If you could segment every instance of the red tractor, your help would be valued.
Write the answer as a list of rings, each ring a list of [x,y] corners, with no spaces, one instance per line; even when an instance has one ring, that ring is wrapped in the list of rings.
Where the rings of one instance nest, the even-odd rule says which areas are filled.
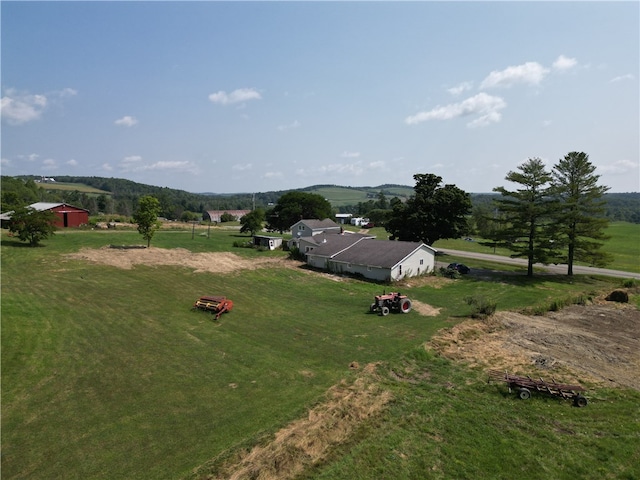
[[[410,312],[412,308],[412,301],[405,295],[401,295],[400,293],[394,292],[388,294],[384,293],[381,295],[377,295],[374,297],[375,301],[370,305],[370,312],[379,312],[380,315],[384,316],[388,315],[391,311],[405,313],[405,314]]]

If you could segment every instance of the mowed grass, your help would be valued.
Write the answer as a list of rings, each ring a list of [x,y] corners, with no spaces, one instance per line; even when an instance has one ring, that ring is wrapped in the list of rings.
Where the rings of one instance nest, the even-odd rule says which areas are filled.
[[[109,196],[113,193],[106,191],[80,183],[73,183],[57,182],[55,183],[49,183],[41,184],[43,183],[36,184],[41,188],[47,190],[75,191],[82,193],[90,194],[94,194],[98,195],[103,194]]]
[[[379,423],[365,424],[350,449],[334,453],[331,461],[314,474],[328,478],[463,478],[491,476],[509,445],[504,444],[489,456],[464,467],[464,458],[487,452],[485,437],[496,439],[507,414],[521,413],[522,405],[477,385],[478,374],[414,352],[437,330],[461,320],[471,312],[464,298],[478,294],[496,299],[499,310],[544,305],[555,296],[597,292],[614,285],[604,279],[578,276],[571,281],[560,277],[523,278],[513,274],[492,282],[468,278],[423,286],[400,285],[404,294],[442,309],[439,317],[424,317],[415,313],[382,317],[367,313],[373,295],[388,287],[351,279],[335,280],[294,267],[247,270],[228,275],[194,272],[183,267],[139,266],[128,271],[69,259],[63,256],[84,247],[143,244],[136,231],[61,231],[39,248],[29,248],[2,236],[2,478],[169,479],[188,477],[192,470],[220,455],[254,444],[290,421],[305,415],[308,408],[321,400],[329,385],[358,374],[349,369],[350,363],[382,362],[398,366],[410,361],[434,370],[434,382],[395,386],[397,399]],[[631,450],[639,451],[638,438],[617,423],[623,416],[638,424],[638,395],[623,392],[607,409],[585,408],[579,412],[594,423],[580,445],[594,466],[604,445],[608,464],[623,472]],[[194,252],[229,251],[245,257],[284,256],[284,252],[261,252],[231,247],[234,241],[247,238],[227,229],[212,229],[210,239],[188,231],[159,231],[151,245],[163,248],[185,248]],[[543,403],[519,421],[527,433],[544,424],[537,450],[551,445],[558,402]],[[190,311],[195,298],[205,294],[223,294],[234,300],[234,310],[215,323],[209,314]],[[560,471],[564,455],[552,448],[541,464],[552,473]],[[513,462],[502,465],[500,471],[520,474]],[[445,388],[447,375],[455,377],[456,389]],[[440,468],[425,473],[433,455]],[[627,447],[616,451],[616,438],[625,439]],[[468,436],[458,449],[453,439]],[[526,442],[523,438],[517,452],[525,451]],[[518,438],[514,427],[507,438]],[[395,461],[408,454],[412,461]],[[482,419],[491,420],[484,431]],[[359,462],[373,462],[365,469]],[[444,446],[437,436],[448,438]]]
[[[613,261],[606,268],[631,272],[640,273],[640,224],[634,224],[626,222],[611,222],[606,230],[606,234],[611,237],[604,242],[603,251],[613,255]],[[492,247],[479,244],[484,239],[474,237],[474,241],[469,241],[462,239],[452,239],[440,240],[434,243],[434,248],[445,248],[473,252],[509,256],[512,252],[507,249],[498,248],[494,250]],[[587,265],[577,261],[575,265]]]

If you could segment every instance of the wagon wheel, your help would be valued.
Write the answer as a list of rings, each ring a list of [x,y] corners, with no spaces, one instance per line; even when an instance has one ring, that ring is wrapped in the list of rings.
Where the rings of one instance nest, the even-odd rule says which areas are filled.
[[[381,309],[381,315],[383,316],[387,316],[389,313],[389,308],[385,306],[384,305]]]
[[[585,397],[581,395],[577,395],[574,399],[574,405],[577,407],[582,407],[586,406],[588,402],[586,397]]]
[[[400,311],[403,313],[408,313],[410,312],[412,308],[412,304],[411,300],[407,298],[408,299],[403,299],[400,304]]]
[[[531,397],[531,393],[529,389],[525,388],[520,388],[518,394],[519,398],[523,400],[529,399]]]

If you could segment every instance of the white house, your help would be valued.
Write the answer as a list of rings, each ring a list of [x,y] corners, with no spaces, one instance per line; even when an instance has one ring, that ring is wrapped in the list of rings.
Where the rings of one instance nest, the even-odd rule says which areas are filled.
[[[290,227],[292,238],[288,243],[289,248],[295,247],[302,251],[304,250],[300,245],[302,240],[309,240],[313,237],[320,234],[340,234],[344,231],[342,227],[329,219],[320,220],[310,219],[304,219],[297,222]],[[312,245],[316,243],[316,240],[311,240],[309,244]]]
[[[431,272],[434,270],[436,250],[420,242],[384,241],[377,241],[370,238],[363,238],[349,245],[344,244],[342,249],[337,243],[329,243],[319,246],[307,254],[307,265],[338,273],[359,274],[366,278],[379,281],[394,281]]]

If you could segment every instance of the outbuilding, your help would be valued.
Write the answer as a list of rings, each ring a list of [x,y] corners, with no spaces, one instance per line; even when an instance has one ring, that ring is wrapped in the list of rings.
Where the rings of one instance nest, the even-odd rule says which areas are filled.
[[[64,203],[37,202],[28,206],[37,211],[45,211],[49,210],[54,212],[57,218],[54,224],[57,227],[65,228],[66,227],[76,227],[88,224],[89,220],[89,211],[87,210]],[[13,212],[8,212],[2,215],[2,221],[9,220]]]
[[[344,245],[345,248],[336,248],[336,244],[321,245],[307,253],[307,264],[314,267],[337,273],[357,274],[369,279],[379,281],[395,281],[432,272],[435,267],[435,258],[436,250],[421,242],[385,241],[380,241],[369,238],[365,238],[350,245]]]
[[[259,235],[253,235],[253,242],[254,246],[266,248],[270,250],[274,250],[282,246],[283,239],[280,237],[269,236]]]

